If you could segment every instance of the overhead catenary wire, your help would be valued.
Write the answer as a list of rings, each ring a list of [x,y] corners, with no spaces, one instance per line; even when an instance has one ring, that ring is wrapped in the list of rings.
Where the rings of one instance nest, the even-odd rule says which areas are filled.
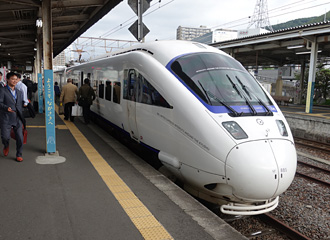
[[[242,23],[227,26],[227,28],[232,28],[248,24],[249,23],[248,18],[249,20],[251,16],[248,16],[243,18],[226,23],[221,24],[213,27],[211,27],[211,29],[215,29],[221,27],[221,26],[225,26],[229,24],[233,24],[240,21],[245,21]],[[291,11],[282,13],[280,14],[269,16],[269,18],[272,18],[285,15],[294,13],[308,9],[309,9],[322,6],[325,5],[330,4],[330,2],[326,2],[328,3],[323,3],[311,6],[306,7]],[[301,0],[299,1],[298,1],[288,4],[269,10],[268,12],[276,12],[280,11],[282,12],[284,7],[286,7],[299,3],[299,2],[303,2],[303,3],[296,5],[296,7],[299,6],[307,4],[313,2],[317,1],[316,0],[308,1],[309,2],[304,2],[306,0]],[[287,8],[290,9],[291,9],[291,7]]]
[[[271,9],[268,12],[270,13],[269,18],[274,18],[276,17],[294,13],[308,9],[319,7],[325,5],[330,4],[330,2],[314,5],[290,11],[284,11],[289,10],[317,1],[318,0],[300,0],[290,3],[286,4],[282,6]],[[211,29],[216,29],[222,27],[233,28],[245,25],[249,23],[251,16],[247,16],[236,20],[231,21],[215,26],[211,27]],[[128,26],[132,24],[137,16],[134,15],[122,23],[106,32],[100,36],[100,38],[110,36]],[[162,1],[158,1],[150,6],[148,10],[143,16],[145,17],[166,6],[175,1],[176,0],[171,0],[166,2],[161,5]],[[97,44],[104,40],[94,40],[94,44]],[[86,40],[79,44],[80,45],[85,44],[88,40]],[[173,37],[168,37],[161,40],[168,39],[173,39]],[[281,12],[280,14],[276,14],[277,12]],[[154,7],[157,6],[157,8]]]

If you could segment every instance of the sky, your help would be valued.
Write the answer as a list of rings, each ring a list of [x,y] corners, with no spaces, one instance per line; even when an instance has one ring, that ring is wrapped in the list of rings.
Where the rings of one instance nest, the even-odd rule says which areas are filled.
[[[150,7],[143,15],[143,21],[150,31],[145,38],[145,42],[159,40],[175,40],[176,36],[176,31],[179,26],[186,27],[199,27],[202,25],[212,29],[212,30],[222,28],[239,30],[246,29],[250,20],[253,15],[257,0],[154,0],[150,2]],[[137,16],[127,3],[127,0],[123,0],[105,16],[95,24],[91,28],[81,35],[83,37],[90,37],[136,41],[135,37],[131,34],[128,28],[137,20]],[[299,18],[317,16],[321,15],[330,10],[330,0],[268,0],[268,13],[270,24],[273,25]],[[111,50],[111,48],[98,47],[94,47],[94,50],[89,50],[87,45],[91,43],[84,39],[80,39],[73,44],[73,48],[82,49],[87,50],[83,54],[83,58],[88,58]],[[121,47],[123,43],[113,43],[106,41],[109,46],[117,46]],[[104,45],[104,42],[93,41],[97,45]]]

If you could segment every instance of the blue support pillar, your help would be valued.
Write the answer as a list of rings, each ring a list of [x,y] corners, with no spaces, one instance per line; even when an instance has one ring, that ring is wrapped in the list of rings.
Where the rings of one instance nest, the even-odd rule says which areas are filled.
[[[55,153],[56,151],[56,147],[55,126],[55,116],[54,89],[53,74],[53,70],[45,69],[44,71],[45,99],[45,111],[46,133],[46,137],[47,153]]]

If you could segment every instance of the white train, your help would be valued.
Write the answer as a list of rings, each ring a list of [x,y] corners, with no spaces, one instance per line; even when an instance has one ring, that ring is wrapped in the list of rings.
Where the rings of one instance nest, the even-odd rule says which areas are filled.
[[[183,182],[186,190],[192,194],[207,201],[220,204],[222,213],[240,215],[253,215],[272,211],[278,204],[280,195],[289,187],[295,175],[297,158],[293,138],[285,118],[272,98],[252,76],[235,59],[215,48],[198,43],[182,41],[158,41],[137,45],[101,59],[66,69],[62,81],[70,76],[79,86],[85,77],[89,78],[97,96],[91,108],[92,112],[123,131],[136,141],[156,151],[159,159],[175,176]]]

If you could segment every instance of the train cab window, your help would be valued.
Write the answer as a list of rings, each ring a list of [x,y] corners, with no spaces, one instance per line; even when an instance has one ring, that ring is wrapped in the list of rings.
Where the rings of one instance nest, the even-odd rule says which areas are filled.
[[[135,95],[136,88],[135,90],[136,76],[136,71],[134,69],[130,69],[127,73],[127,76],[125,80],[124,81],[124,86],[125,84],[124,91],[124,98],[133,101],[135,101]]]
[[[112,86],[110,81],[106,81],[105,94],[105,98],[106,100],[111,101],[111,98]]]
[[[145,104],[159,106],[168,108],[172,108],[171,107],[161,94],[152,86],[148,80],[144,78],[144,76],[135,70],[131,69],[128,73],[127,82],[127,86],[125,82],[124,94],[124,98],[129,100],[134,101]]]
[[[113,88],[113,102],[116,103],[120,104],[121,90],[121,83],[119,82],[114,82],[113,85],[114,83]]]
[[[170,108],[170,106],[160,93],[151,85],[149,81],[148,81],[140,74],[138,74],[137,81],[137,102],[143,103],[145,104],[159,106],[163,107]]]
[[[192,92],[201,100],[209,105],[218,106],[224,105],[224,103],[228,103],[230,105],[246,105],[248,100],[250,105],[259,105],[261,100],[266,105],[271,105],[271,102],[256,80],[251,76],[239,62],[223,54],[211,53],[197,53],[195,54],[191,54],[180,57],[171,64],[171,69],[191,92]]]
[[[101,81],[97,81],[99,82],[98,89],[99,90],[98,93],[98,97],[103,99],[104,97],[104,83]]]

